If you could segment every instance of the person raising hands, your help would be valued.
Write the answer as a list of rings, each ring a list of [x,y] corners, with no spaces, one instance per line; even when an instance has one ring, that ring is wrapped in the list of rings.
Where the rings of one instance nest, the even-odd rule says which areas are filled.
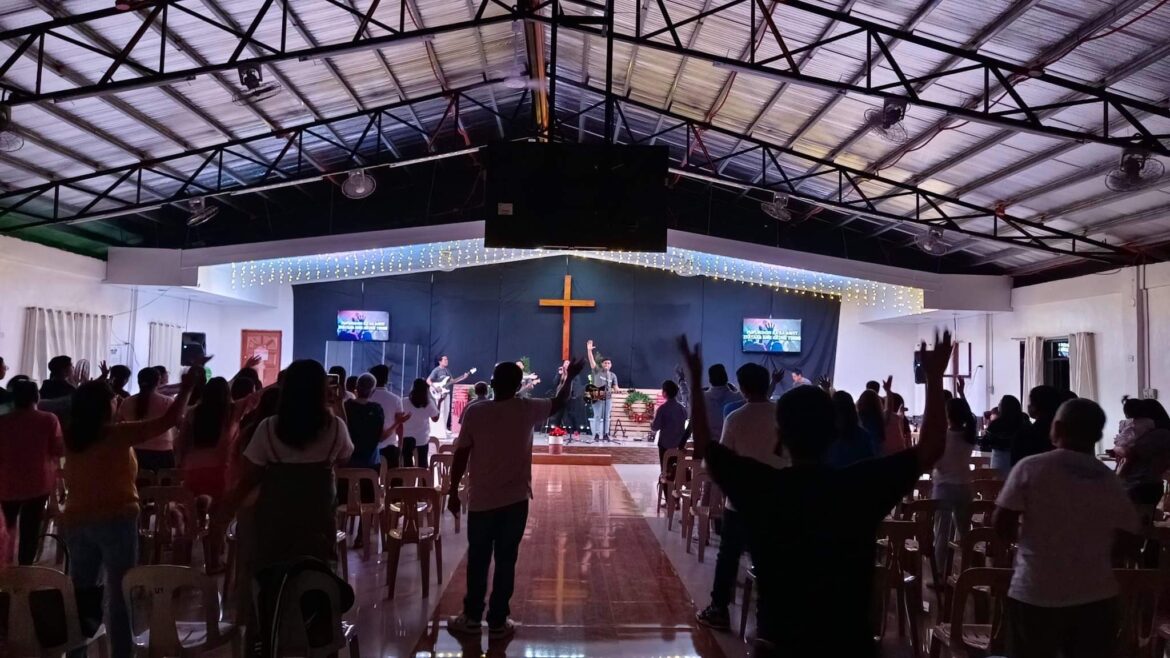
[[[877,652],[869,623],[876,539],[881,522],[927,470],[941,457],[945,444],[946,426],[942,379],[952,351],[951,335],[946,332],[935,337],[933,349],[921,344],[919,357],[927,376],[925,413],[919,444],[882,458],[864,460],[837,470],[825,464],[826,451],[836,437],[835,408],[829,394],[816,386],[800,386],[786,392],[776,404],[777,451],[787,450],[793,465],[780,470],[736,453],[713,441],[706,422],[708,411],[700,395],[691,400],[696,458],[704,458],[708,472],[742,517],[752,540],[751,550],[759,591],[755,655],[836,655],[871,658]],[[701,347],[680,336],[677,342],[692,380],[698,380],[703,368]]]

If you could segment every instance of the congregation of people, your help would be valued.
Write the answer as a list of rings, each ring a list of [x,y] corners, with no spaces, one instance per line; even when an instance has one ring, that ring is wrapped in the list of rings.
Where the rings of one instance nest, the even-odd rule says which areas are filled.
[[[920,349],[926,396],[922,417],[911,417],[892,377],[870,383],[856,396],[793,370],[788,391],[775,395],[786,374],[751,362],[737,368],[734,383],[722,363],[704,369],[701,350],[679,337],[684,376],[663,382],[652,424],[664,478],[682,477],[679,457],[689,453],[725,498],[710,600],[696,615],[698,622],[720,633],[732,630],[731,607],[745,558],[757,588],[754,656],[876,656],[872,611],[883,524],[922,489],[930,490],[933,561],[947,565],[973,525],[973,451],[990,454],[984,475],[1000,483],[993,508],[982,520],[1014,554],[1001,651],[1012,658],[1110,657],[1122,618],[1113,569],[1133,545],[1143,566],[1157,564],[1148,537],[1164,492],[1163,474],[1170,466],[1170,416],[1157,400],[1129,399],[1107,463],[1097,455],[1107,419],[1097,403],[1044,385],[1029,390],[1026,405],[1009,394],[979,420],[971,409],[960,377],[953,393],[943,388],[952,348],[949,333]],[[100,365],[94,379],[87,364],[58,355],[39,386],[26,375],[13,376],[0,391],[0,496],[4,517],[0,564],[34,565],[45,542],[46,514],[53,514],[71,561],[69,575],[78,590],[105,586],[104,617],[114,656],[130,656],[133,633],[121,580],[140,560],[141,474],[172,472],[196,498],[189,522],[204,524],[204,566],[208,574],[222,572],[229,534],[237,546],[236,567],[249,576],[307,555],[335,563],[338,495],[333,470],[427,466],[432,435],[451,412],[445,392],[435,398],[435,384],[450,377],[417,378],[402,397],[389,390],[391,368],[381,363],[356,376],[311,360],[296,360],[266,387],[249,359],[231,379],[207,376],[208,357],[197,356],[175,384],[164,367],[141,368],[131,395],[129,367]],[[447,621],[452,633],[478,633],[485,622],[493,638],[515,632],[509,605],[532,492],[532,429],[562,417],[586,361],[616,389],[616,377],[588,356],[561,364],[554,398],[534,397],[522,363],[501,362],[463,408],[444,503],[454,515],[468,515],[468,570],[462,613]],[[252,577],[243,577],[236,600],[250,602]],[[478,486],[460,491],[465,472]],[[0,381],[9,370],[0,359]]]

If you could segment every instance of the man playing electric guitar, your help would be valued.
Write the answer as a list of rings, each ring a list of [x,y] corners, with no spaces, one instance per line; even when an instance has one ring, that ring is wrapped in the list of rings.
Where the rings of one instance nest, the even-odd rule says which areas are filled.
[[[437,361],[437,365],[428,376],[426,380],[431,389],[431,393],[439,405],[440,413],[436,426],[442,428],[444,432],[450,431],[450,417],[452,397],[450,393],[454,385],[466,379],[477,371],[473,368],[454,379],[448,367],[450,361],[446,355],[441,355]]]
[[[602,399],[592,399],[593,416],[590,421],[595,440],[610,440],[609,433],[610,411],[612,407],[612,395],[620,391],[616,374],[612,372],[612,361],[608,358],[603,358],[598,365],[594,353],[594,343],[591,339],[587,341],[587,355],[591,371],[591,385],[606,393]]]

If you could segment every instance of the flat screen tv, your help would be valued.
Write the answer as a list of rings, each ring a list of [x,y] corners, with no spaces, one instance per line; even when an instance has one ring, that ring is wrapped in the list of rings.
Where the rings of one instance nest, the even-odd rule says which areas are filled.
[[[744,353],[786,354],[801,353],[801,319],[744,318],[742,332],[742,348]]]
[[[384,342],[389,340],[389,313],[385,311],[355,310],[339,310],[337,316],[337,340],[341,341]]]

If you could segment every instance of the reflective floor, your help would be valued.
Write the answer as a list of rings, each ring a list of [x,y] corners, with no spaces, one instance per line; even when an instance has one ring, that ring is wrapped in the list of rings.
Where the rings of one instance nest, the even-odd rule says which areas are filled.
[[[491,655],[540,656],[724,656],[707,631],[694,624],[694,608],[686,588],[617,472],[611,467],[538,466],[534,468],[534,493],[525,539],[521,547],[512,606],[513,617],[523,625],[511,644],[481,647]],[[476,645],[462,646],[451,634],[433,632],[421,640],[415,655],[475,655]],[[461,611],[465,563],[458,566],[437,608],[441,619]]]

